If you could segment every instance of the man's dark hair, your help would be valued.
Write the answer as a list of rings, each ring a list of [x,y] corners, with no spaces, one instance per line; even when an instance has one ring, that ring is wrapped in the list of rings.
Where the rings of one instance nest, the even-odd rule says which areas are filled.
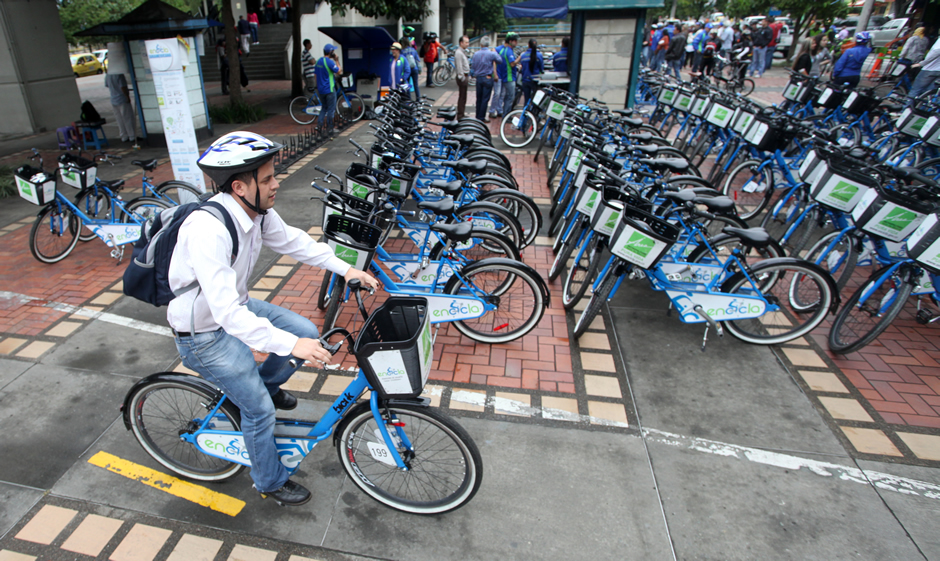
[[[312,44],[310,40],[308,39],[304,39],[302,43],[308,50],[312,47]]]
[[[569,39],[570,38],[566,37],[562,39],[561,43],[562,47],[567,48],[569,45]]]
[[[463,35],[459,38],[458,43],[464,39],[467,39],[469,42],[469,37],[467,35]]]
[[[233,189],[233,181],[238,180],[250,186],[252,179],[256,177],[257,170],[252,170],[250,171],[240,172],[230,177],[223,185],[219,186],[218,191],[222,193],[232,193]]]
[[[770,23],[774,23],[775,21],[775,17],[773,16],[769,16],[765,19]]]

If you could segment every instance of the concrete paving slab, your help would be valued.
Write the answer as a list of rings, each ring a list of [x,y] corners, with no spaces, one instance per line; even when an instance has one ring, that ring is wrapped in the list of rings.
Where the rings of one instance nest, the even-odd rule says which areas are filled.
[[[34,489],[2,482],[0,482],[0,536],[6,534],[29,510],[43,495],[43,491],[39,489]]]
[[[940,497],[935,492],[929,497],[924,493],[913,495],[878,489],[878,491],[885,503],[923,554],[928,559],[940,559],[940,535],[936,531],[940,524]],[[932,468],[858,460],[858,466],[867,471],[875,471],[933,484],[940,485],[940,471]]]
[[[650,442],[649,451],[662,497],[667,520],[678,559],[767,560],[821,559],[830,560],[848,559],[881,561],[921,559],[919,552],[889,509],[870,485],[842,478],[822,476],[807,469],[793,470],[683,449],[657,442]]]
[[[0,473],[5,481],[43,489],[50,488],[68,469],[76,459],[116,418],[123,395],[133,382],[131,378],[107,374],[44,365],[32,369],[0,390],[0,456]]]
[[[173,338],[99,321],[92,321],[89,325],[55,348],[42,360],[43,364],[124,374],[141,377],[157,372],[168,370],[179,357]],[[165,320],[157,325],[166,327]]]
[[[31,362],[3,359],[0,359],[0,390],[18,377],[35,364]]]
[[[405,516],[383,507],[359,491],[351,481],[345,482],[324,546],[385,558],[421,560],[458,559],[644,559],[672,559],[672,555],[642,440],[628,435],[541,427],[532,425],[457,418],[473,437],[484,460],[484,482],[474,499],[459,510],[435,518]]]
[[[741,445],[832,454],[846,456],[845,451],[828,427],[777,360],[770,348],[745,344],[728,335],[719,340],[713,332],[706,353],[700,350],[704,325],[682,324],[674,315],[668,318],[664,312],[610,306],[613,322],[622,350],[639,415],[643,425],[681,434],[718,440]]]

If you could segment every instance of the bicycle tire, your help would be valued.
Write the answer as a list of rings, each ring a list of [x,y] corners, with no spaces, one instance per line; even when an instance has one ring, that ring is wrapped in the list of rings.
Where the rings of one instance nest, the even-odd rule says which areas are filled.
[[[523,249],[533,243],[541,230],[543,219],[540,209],[531,197],[515,190],[505,189],[486,190],[480,195],[479,200],[500,205],[510,211],[517,219],[522,229],[522,242],[519,250]]]
[[[337,109],[340,110],[342,117],[348,121],[355,122],[361,120],[365,112],[365,105],[363,100],[359,94],[347,92],[345,94],[348,104],[345,99],[338,103]]]
[[[309,125],[318,120],[318,115],[307,114],[306,109],[308,105],[308,96],[299,96],[292,99],[289,105],[289,113],[292,119],[297,123],[303,125]]]
[[[797,200],[789,204],[796,204],[796,211],[783,211],[775,218],[771,218],[773,210],[767,213],[762,221],[761,226],[788,251],[789,256],[798,257],[818,226],[820,211],[818,205],[807,210],[812,203],[800,193],[796,193],[795,196]],[[777,205],[782,204],[782,197],[774,206],[774,211]],[[783,239],[788,233],[789,237],[784,241]],[[799,224],[795,222],[803,217]]]
[[[851,237],[842,235],[836,246],[818,263],[819,258],[836,236],[840,236],[841,232],[835,231],[825,235],[807,252],[805,260],[815,264],[828,272],[836,283],[836,287],[839,292],[846,286],[856,267],[859,254]],[[791,282],[789,304],[798,312],[808,309],[813,306],[815,302],[805,302],[800,298],[799,284],[802,278],[795,276]],[[829,257],[831,255],[835,257],[836,263],[831,263]],[[835,265],[836,273],[832,270],[831,265]]]
[[[861,132],[859,128],[849,123],[834,126],[829,132],[829,136],[837,145],[847,148],[852,148],[861,145]]]
[[[578,222],[573,226],[567,236],[563,236],[552,265],[550,269],[548,278],[549,282],[553,282],[562,272],[567,264],[567,262],[579,242],[583,243],[582,236],[588,224],[581,214],[579,212],[575,218]]]
[[[444,289],[444,294],[459,295],[473,295],[484,294],[483,299],[497,305],[497,309],[475,319],[460,320],[453,322],[458,331],[477,342],[492,344],[509,342],[525,335],[535,328],[543,316],[547,305],[544,282],[533,269],[523,264],[500,259],[479,261],[464,268],[449,279]],[[483,331],[488,325],[491,335]],[[473,288],[467,288],[468,282]]]
[[[500,233],[489,230],[474,229],[472,238],[468,241],[453,244],[452,250],[459,254],[466,262],[470,262],[493,257],[502,257],[516,261],[521,261],[521,252],[508,237]],[[435,261],[441,258],[445,245],[439,240],[432,248],[429,254],[430,260]]]
[[[135,387],[133,395],[128,397],[130,427],[135,438],[149,455],[166,468],[189,479],[217,482],[236,476],[244,469],[242,465],[204,454],[193,445],[181,439],[181,434],[192,429],[194,419],[200,419],[208,415],[220,396],[218,392],[210,392],[200,384],[177,379],[173,380],[161,380]],[[240,413],[231,401],[225,401],[219,409],[219,414],[213,420],[215,430],[240,430]]]
[[[773,172],[769,171],[770,166],[766,166],[762,169],[758,169],[762,162],[755,160],[747,160],[736,167],[728,174],[721,192],[734,200],[739,216],[746,221],[758,216],[767,207],[771,193],[773,193],[774,185]],[[744,191],[752,185],[759,189],[763,186],[763,191],[756,190],[752,192]]]
[[[629,132],[642,131],[649,132],[654,135],[661,138],[665,138],[662,131],[648,124],[642,124],[635,128],[631,128]]]
[[[517,109],[506,114],[501,121],[499,131],[500,137],[505,144],[513,148],[520,148],[528,145],[534,139],[538,129],[538,121],[532,113],[523,109]]]
[[[897,135],[893,135],[880,138],[871,143],[871,147],[874,152],[878,162],[885,162],[890,156],[890,155],[896,152],[898,147],[898,142]]]
[[[740,82],[735,82],[735,85],[732,91],[737,94],[743,96],[748,96],[754,91],[755,87],[755,82],[750,78],[746,78]]]
[[[204,193],[200,191],[197,187],[187,182],[176,180],[172,180],[161,183],[154,190],[157,194],[170,199],[177,205],[192,202],[198,202]]]
[[[52,203],[44,207],[40,212],[30,231],[29,248],[32,254],[38,261],[48,264],[56,263],[68,256],[77,244],[82,221],[67,207]]]
[[[121,223],[136,223],[141,224],[153,218],[160,212],[165,209],[173,207],[169,203],[164,200],[151,197],[138,197],[128,202],[120,216]]]
[[[318,293],[317,308],[325,311],[330,302],[332,294],[330,290],[330,283],[332,280],[333,273],[328,270],[324,270],[322,281]]]
[[[600,235],[596,233],[584,247],[580,248],[564,280],[562,294],[563,307],[567,310],[571,310],[583,297],[600,268],[601,257],[603,253],[600,241]]]
[[[934,179],[940,178],[940,158],[931,158],[920,163],[917,167],[922,174]]]
[[[522,228],[518,220],[510,211],[495,203],[484,201],[477,201],[459,207],[454,213],[455,221],[471,221],[476,228],[494,230],[507,236],[517,249],[522,246]],[[492,252],[497,250],[491,247]]]
[[[599,312],[601,308],[606,301],[614,285],[622,273],[620,265],[615,264],[609,268],[600,280],[597,289],[594,290],[585,308],[577,319],[574,330],[575,338],[579,338],[584,334]]]
[[[566,217],[566,211],[577,191],[572,182],[564,196],[553,208],[554,213],[550,211],[551,218],[547,235],[551,237],[557,236],[559,232],[564,230],[560,228]]]
[[[446,84],[448,78],[448,74],[444,65],[436,67],[432,76],[432,82],[434,86],[441,87]]]
[[[74,201],[75,206],[84,214],[90,218],[101,220],[108,220],[110,217],[112,204],[110,195],[102,189],[87,188],[80,191]],[[79,234],[79,241],[84,242],[90,241],[99,237],[93,232],[84,226],[84,222]],[[95,194],[94,199],[90,195]]]
[[[754,288],[748,276],[763,284],[762,278],[774,276],[779,280],[767,288],[761,287],[761,291],[768,303],[780,306],[780,310],[764,314],[758,318],[723,321],[724,328],[736,338],[749,343],[766,345],[783,343],[804,336],[825,320],[834,302],[838,302],[838,295],[834,290],[834,283],[826,272],[810,263],[798,259],[785,258],[765,261],[749,267],[748,275],[740,271],[722,283],[721,292],[729,294],[754,294]],[[799,314],[786,312],[786,305],[789,301],[790,275],[804,275],[801,290],[808,292],[803,297],[804,301],[816,300],[816,306]]]
[[[890,155],[886,161],[890,165],[897,167],[918,167],[923,160],[924,152],[923,147],[919,145],[912,148],[906,147],[900,148]]]
[[[857,351],[874,341],[893,321],[900,313],[911,294],[913,287],[906,277],[910,276],[910,271],[906,269],[903,273],[900,268],[894,270],[890,275],[859,309],[858,304],[862,295],[870,285],[887,274],[887,267],[875,272],[856,290],[838,313],[832,323],[828,337],[829,349],[836,353],[845,354]],[[879,309],[874,309],[868,302],[879,302]]]
[[[360,490],[384,505],[408,513],[429,515],[452,511],[464,505],[474,497],[482,482],[483,468],[482,458],[473,440],[460,425],[436,409],[401,403],[380,405],[380,409],[387,418],[383,420],[390,434],[395,430],[397,442],[402,442],[396,431],[405,431],[410,446],[398,445],[397,450],[409,466],[409,470],[402,470],[374,457],[383,449],[388,453],[387,446],[368,404],[363,402],[348,413],[337,428],[335,442],[340,461],[350,478]]]
[[[346,284],[345,278],[341,277],[337,275],[329,296],[321,332],[326,332],[333,329],[341,307],[345,300]]]
[[[767,260],[775,258],[786,257],[786,251],[773,239],[767,246],[758,249],[748,245],[738,236],[734,234],[722,234],[709,238],[708,244],[700,243],[691,251],[685,259],[688,263],[719,264],[724,263],[736,248],[748,259],[748,263],[753,263],[753,259]],[[761,288],[765,288],[778,280],[776,277],[766,277]],[[734,274],[738,272],[737,266],[729,267],[729,273]]]

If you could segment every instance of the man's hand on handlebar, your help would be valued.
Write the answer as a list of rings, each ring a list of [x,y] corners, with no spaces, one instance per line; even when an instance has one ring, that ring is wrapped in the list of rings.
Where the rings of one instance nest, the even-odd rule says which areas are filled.
[[[350,267],[350,268],[344,277],[347,283],[352,280],[358,280],[365,286],[369,286],[373,291],[379,288],[379,282],[371,275],[363,271]]]
[[[303,360],[313,362],[328,363],[331,359],[331,354],[323,348],[319,340],[307,338],[299,338],[291,352],[291,355]]]

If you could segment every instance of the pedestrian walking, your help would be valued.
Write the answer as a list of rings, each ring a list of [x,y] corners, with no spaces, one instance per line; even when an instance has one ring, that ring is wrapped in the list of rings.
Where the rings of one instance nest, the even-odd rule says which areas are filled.
[[[833,81],[837,84],[844,84],[851,88],[855,88],[858,84],[860,80],[860,74],[862,66],[865,60],[871,52],[870,43],[871,36],[869,32],[864,31],[856,34],[855,38],[856,42],[856,46],[845,51],[836,63],[832,73]]]
[[[775,16],[769,16],[766,18],[767,26],[773,31],[773,36],[768,48],[767,53],[765,53],[765,65],[764,72],[765,72],[771,69],[773,62],[773,56],[776,50],[778,44],[779,36],[784,23],[776,21]]]
[[[321,121],[327,134],[332,139],[334,119],[336,107],[339,80],[342,73],[342,68],[339,63],[339,58],[335,46],[328,44],[323,49],[324,56],[319,59],[315,66],[315,71],[318,94],[322,103]]]
[[[487,107],[490,101],[499,56],[489,48],[490,40],[488,36],[484,36],[481,40],[481,47],[470,59],[471,74],[476,78],[476,118],[481,121],[490,122],[486,114]]]
[[[501,115],[505,115],[510,112],[514,103],[516,91],[516,80],[514,76],[514,69],[519,68],[519,63],[515,54],[514,50],[518,43],[518,34],[514,32],[509,32],[506,36],[504,45],[496,50],[499,55],[501,60],[497,67],[497,74],[501,86],[499,102],[497,106]]]
[[[259,37],[258,33],[259,19],[257,13],[253,12],[248,14],[248,22],[249,22],[252,41],[252,44],[259,44]]]
[[[239,34],[242,51],[247,57],[250,53],[251,31],[251,27],[248,21],[243,18],[245,17],[239,14],[239,19],[236,25]]]
[[[434,65],[438,59],[439,51],[441,47],[438,41],[436,33],[425,33],[423,47],[423,58],[427,73],[426,82],[425,86],[429,88],[435,87],[432,82],[433,77]]]
[[[920,69],[919,73],[915,79],[908,93],[909,98],[913,100],[925,92],[935,87],[935,82],[940,76],[940,38],[933,45],[921,63],[913,64],[911,69]]]
[[[126,78],[123,72],[127,69],[127,64],[122,43],[109,43],[108,47],[109,57],[108,74],[104,80],[109,92],[112,107],[118,127],[120,137],[123,142],[134,142],[136,138],[136,132],[133,106],[130,99]]]
[[[529,48],[521,54],[519,61],[520,66],[522,70],[521,82],[522,92],[526,105],[539,87],[535,77],[544,72],[544,63],[543,56],[538,50],[538,42],[534,39],[530,39],[528,45]]]
[[[420,63],[418,52],[413,46],[413,41],[410,37],[406,36],[401,38],[400,42],[402,46],[401,56],[405,59],[409,66],[409,82],[415,93],[415,100],[420,99],[419,83]],[[407,27],[405,31],[409,30],[413,31],[413,28]]]
[[[770,44],[773,38],[773,31],[766,24],[766,22],[759,22],[757,30],[753,38],[753,52],[752,61],[750,66],[748,72],[751,77],[762,77],[766,68],[765,57]]]
[[[681,25],[676,23],[674,34],[665,55],[665,59],[668,67],[674,74],[677,80],[681,80],[681,72],[682,62],[685,55],[686,36]]]
[[[469,58],[466,50],[469,46],[469,37],[465,35],[459,39],[458,48],[455,54],[456,76],[456,80],[458,88],[457,119],[459,120],[465,117],[467,94],[470,77],[470,67]]]

